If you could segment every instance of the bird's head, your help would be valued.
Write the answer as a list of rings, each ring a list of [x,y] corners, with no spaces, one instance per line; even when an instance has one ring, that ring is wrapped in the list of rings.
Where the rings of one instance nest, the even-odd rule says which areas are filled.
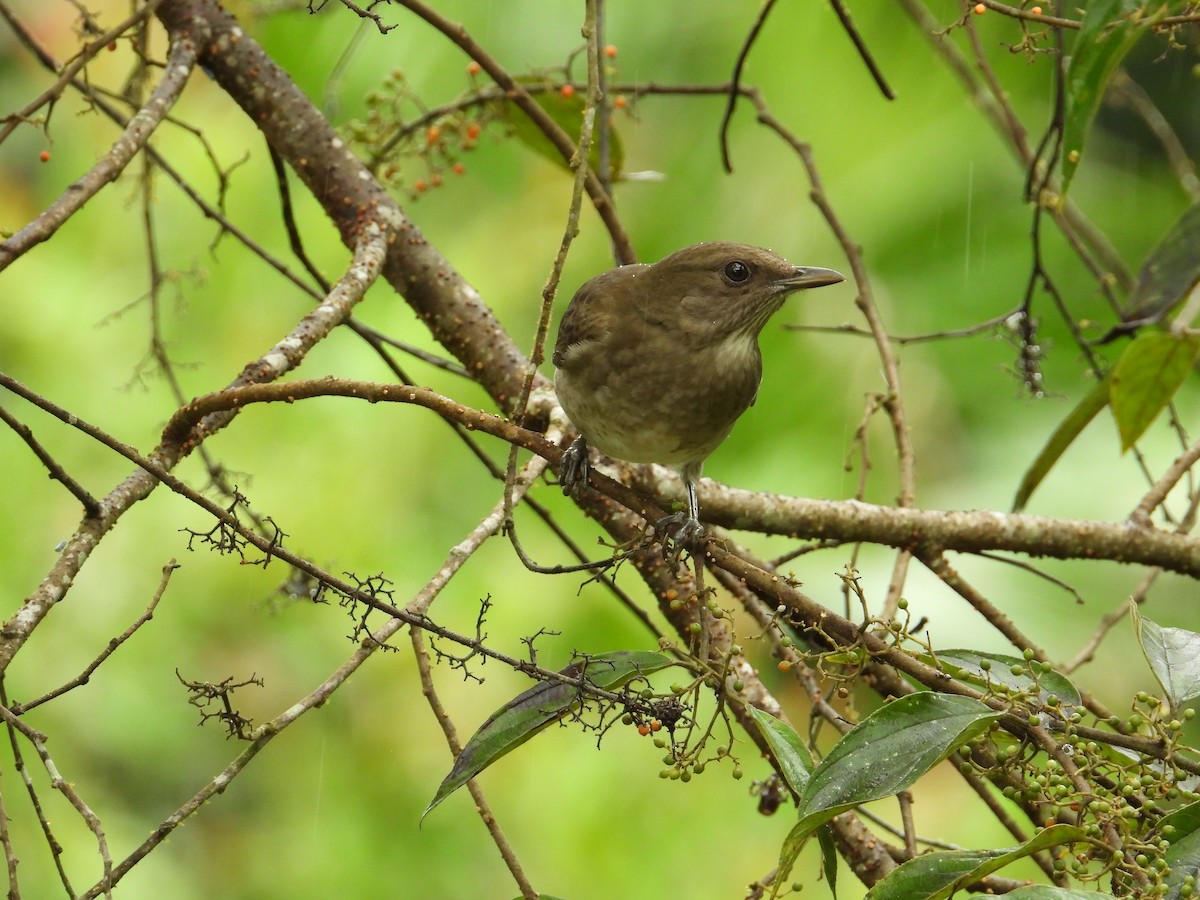
[[[689,246],[673,253],[638,273],[660,314],[675,319],[677,327],[696,338],[716,341],[734,336],[755,339],[771,315],[779,309],[788,295],[800,290],[841,282],[845,279],[839,272],[825,268],[793,265],[773,251],[749,245],[729,242],[711,242]]]

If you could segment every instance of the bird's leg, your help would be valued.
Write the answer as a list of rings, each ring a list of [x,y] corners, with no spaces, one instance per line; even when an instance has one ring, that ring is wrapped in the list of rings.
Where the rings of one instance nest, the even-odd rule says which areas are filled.
[[[675,557],[681,548],[691,549],[700,544],[705,536],[705,529],[698,517],[699,509],[696,488],[696,482],[699,477],[699,467],[689,464],[684,466],[681,473],[685,483],[687,499],[687,513],[678,512],[660,519],[655,527],[658,532],[667,534],[676,547]]]
[[[590,466],[588,455],[588,447],[585,438],[580,434],[563,453],[560,464],[559,481],[564,494],[578,496],[588,486]]]

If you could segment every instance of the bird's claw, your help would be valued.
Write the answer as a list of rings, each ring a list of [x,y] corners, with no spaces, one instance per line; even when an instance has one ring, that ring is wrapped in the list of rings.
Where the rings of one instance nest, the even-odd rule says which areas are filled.
[[[661,518],[654,524],[654,531],[663,545],[664,555],[673,560],[677,560],[682,551],[687,550],[693,552],[702,546],[707,535],[704,525],[694,516],[682,511]]]
[[[561,458],[559,474],[559,481],[564,494],[578,497],[588,484],[589,480],[590,466],[586,441],[580,435],[564,451]]]

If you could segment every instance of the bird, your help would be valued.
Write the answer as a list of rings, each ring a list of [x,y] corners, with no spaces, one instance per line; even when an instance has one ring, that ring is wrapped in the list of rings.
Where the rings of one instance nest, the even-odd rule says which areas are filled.
[[[685,247],[652,264],[625,264],[597,275],[578,288],[561,320],[552,356],[555,389],[562,408],[578,433],[560,461],[559,481],[564,493],[577,496],[589,480],[588,446],[630,463],[656,463],[676,467],[685,483],[688,509],[660,521],[675,529],[671,536],[677,546],[688,546],[703,538],[696,488],[705,461],[728,436],[737,419],[755,402],[763,373],[758,338],[767,321],[793,292],[845,281],[843,274],[828,268],[792,265],[774,251],[746,244],[714,240]]]

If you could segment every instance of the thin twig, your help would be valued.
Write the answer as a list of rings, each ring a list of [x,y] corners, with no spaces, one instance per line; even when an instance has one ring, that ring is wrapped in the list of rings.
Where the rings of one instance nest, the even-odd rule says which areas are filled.
[[[410,636],[422,688],[422,692],[444,735],[452,756],[457,759],[463,750],[454,723],[441,701],[433,681],[429,655],[420,629],[410,629]],[[472,777],[466,785],[474,801],[477,813],[487,829],[500,854],[526,900],[535,900],[539,895],[530,882],[489,805],[483,792],[476,779]]]
[[[100,506],[97,500],[64,469],[34,437],[31,429],[7,411],[4,407],[0,406],[0,419],[21,437],[47,469],[51,479],[59,481],[83,506],[85,517],[92,518],[98,514]]]
[[[738,99],[741,94],[741,75],[750,51],[777,0],[764,0],[763,5],[743,42],[735,60],[733,71],[730,79],[728,95],[724,112],[718,130],[718,136],[724,170],[728,173],[733,172],[728,140],[729,130]]]
[[[156,608],[164,594],[173,572],[181,566],[172,558],[162,569],[162,575],[159,585],[145,610],[124,632],[108,641],[104,649],[80,674],[70,681],[26,703],[17,702],[10,705],[14,715],[21,715],[80,686],[88,683],[92,674],[124,643],[139,629],[151,619]]]
[[[189,78],[198,56],[196,45],[186,37],[173,41],[164,76],[147,102],[130,120],[124,132],[105,156],[71,185],[40,215],[0,244],[0,272],[31,248],[53,236],[61,226],[105,185],[116,179],[134,157],[145,145],[159,123],[178,99]]]

